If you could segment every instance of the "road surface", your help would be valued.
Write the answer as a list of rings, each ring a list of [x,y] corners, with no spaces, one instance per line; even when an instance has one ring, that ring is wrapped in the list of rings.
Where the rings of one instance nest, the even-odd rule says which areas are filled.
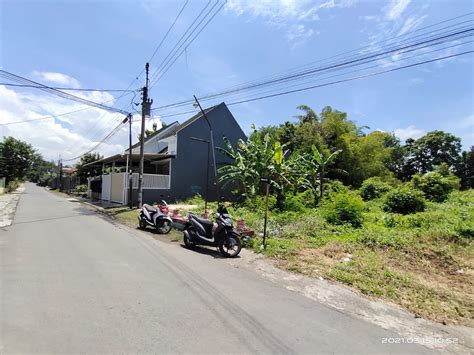
[[[208,253],[193,252],[174,244],[157,241],[147,233],[116,225],[79,203],[69,201],[32,184],[26,184],[26,189],[20,198],[13,224],[0,230],[0,316],[0,353],[269,353],[427,353],[429,349],[413,344],[382,344],[382,339],[399,336],[376,326],[337,311],[273,283],[252,271],[238,268]]]

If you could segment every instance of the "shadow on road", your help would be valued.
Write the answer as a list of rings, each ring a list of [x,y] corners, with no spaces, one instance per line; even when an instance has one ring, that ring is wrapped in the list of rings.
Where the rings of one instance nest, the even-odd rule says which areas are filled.
[[[225,259],[225,258],[216,248],[203,246],[195,246],[194,249],[188,249],[184,244],[180,244],[181,247],[191,252],[196,252],[203,255],[207,255],[211,256],[216,259]],[[236,257],[236,259],[240,259],[240,255]]]

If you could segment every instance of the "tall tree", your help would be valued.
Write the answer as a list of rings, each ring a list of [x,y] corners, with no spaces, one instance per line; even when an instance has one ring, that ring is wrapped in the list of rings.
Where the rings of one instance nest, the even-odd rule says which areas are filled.
[[[470,151],[464,151],[461,156],[460,163],[457,170],[457,174],[461,180],[461,189],[470,189],[474,188],[474,146],[471,146]]]
[[[32,163],[28,172],[27,175],[28,180],[39,184],[45,187],[50,181],[53,178],[57,175],[57,165],[53,162],[51,162],[44,160],[40,153],[34,153],[32,159]]]
[[[103,158],[102,157],[99,153],[93,152],[84,155],[80,158],[80,162],[76,164],[77,173],[76,174],[80,177],[81,183],[85,183],[86,180],[89,175],[92,174],[98,173],[100,169],[96,167],[92,166],[85,166],[85,165],[99,160]]]
[[[12,137],[6,137],[3,142],[0,143],[0,176],[6,177],[6,182],[16,179],[24,179],[32,164],[34,158],[35,152],[32,146],[27,143]]]
[[[302,123],[309,122],[313,123],[318,122],[318,116],[314,110],[310,107],[306,105],[301,105],[297,106],[297,109],[302,111],[305,113],[294,116]]]
[[[416,145],[418,152],[418,166],[422,174],[427,172],[433,170],[434,166],[440,165],[442,163],[446,163],[450,169],[453,169],[459,161],[461,149],[461,140],[453,135],[442,131],[433,131],[428,133],[424,136],[417,140]]]

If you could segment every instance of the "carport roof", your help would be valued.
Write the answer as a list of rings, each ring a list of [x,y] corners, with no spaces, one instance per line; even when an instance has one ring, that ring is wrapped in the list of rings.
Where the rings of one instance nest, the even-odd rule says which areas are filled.
[[[101,159],[84,165],[85,166],[102,165],[103,164],[115,162],[126,162],[128,158],[129,154],[117,154],[112,156]],[[144,156],[145,161],[161,160],[167,158],[174,157],[174,155],[163,153],[145,153]],[[140,154],[132,154],[132,161],[140,161]]]

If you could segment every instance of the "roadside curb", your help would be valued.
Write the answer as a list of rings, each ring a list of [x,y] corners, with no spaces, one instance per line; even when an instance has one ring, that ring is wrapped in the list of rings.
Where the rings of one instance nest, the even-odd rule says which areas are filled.
[[[12,224],[19,200],[25,189],[23,183],[12,193],[2,195],[2,199],[7,200],[4,205],[0,212],[0,228],[8,227]]]

